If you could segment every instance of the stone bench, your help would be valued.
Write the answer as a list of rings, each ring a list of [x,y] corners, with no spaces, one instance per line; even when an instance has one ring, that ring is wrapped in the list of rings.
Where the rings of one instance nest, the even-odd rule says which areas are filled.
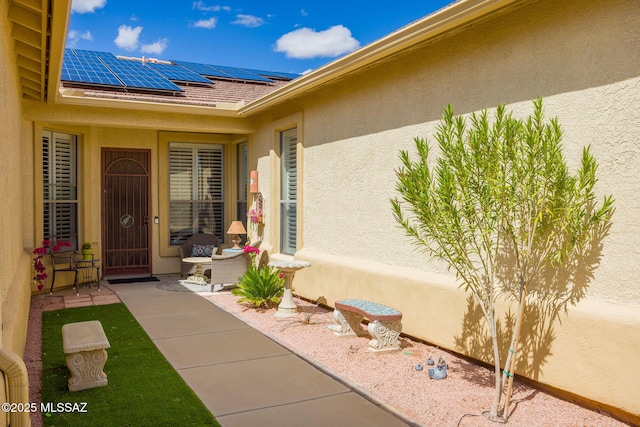
[[[77,391],[107,385],[107,376],[103,370],[107,357],[107,353],[105,349],[111,346],[99,321],[86,321],[66,324],[62,326],[63,349],[66,356],[66,364],[72,375],[68,382],[69,391]]]
[[[332,315],[338,324],[330,326],[336,336],[344,337],[357,335],[362,337],[365,333],[360,325],[364,317],[369,320],[367,330],[373,339],[369,342],[368,350],[377,353],[387,353],[400,351],[400,343],[399,338],[402,328],[401,320],[403,316],[401,312],[393,308],[373,302],[355,299],[335,301],[335,309]]]

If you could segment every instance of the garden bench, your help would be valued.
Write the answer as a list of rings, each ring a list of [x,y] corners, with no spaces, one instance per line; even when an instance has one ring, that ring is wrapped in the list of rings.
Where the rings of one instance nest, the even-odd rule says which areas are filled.
[[[107,353],[105,349],[111,346],[99,321],[86,321],[66,324],[62,326],[63,349],[66,356],[66,364],[72,375],[68,382],[69,391],[75,391],[107,385],[107,376],[103,370],[107,357]]]
[[[402,328],[401,320],[403,316],[401,312],[393,308],[378,303],[356,299],[336,300],[333,316],[338,324],[330,326],[336,336],[344,337],[357,335],[362,336],[364,332],[360,325],[364,317],[369,320],[367,329],[373,339],[369,341],[368,350],[377,353],[386,353],[400,351],[400,343],[399,338]]]

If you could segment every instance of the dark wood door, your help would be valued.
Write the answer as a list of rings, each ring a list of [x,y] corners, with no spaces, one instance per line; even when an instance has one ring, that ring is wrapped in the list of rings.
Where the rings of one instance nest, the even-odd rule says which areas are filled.
[[[102,263],[104,276],[110,277],[117,276],[142,277],[151,275],[151,240],[149,219],[150,175],[150,150],[118,149],[102,148],[102,238],[103,246]]]

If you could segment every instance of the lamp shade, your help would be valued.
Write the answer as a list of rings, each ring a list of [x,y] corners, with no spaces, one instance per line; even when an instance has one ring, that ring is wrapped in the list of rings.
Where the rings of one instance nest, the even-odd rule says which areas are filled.
[[[247,234],[247,233],[241,221],[233,221],[230,226],[227,232],[227,234]]]

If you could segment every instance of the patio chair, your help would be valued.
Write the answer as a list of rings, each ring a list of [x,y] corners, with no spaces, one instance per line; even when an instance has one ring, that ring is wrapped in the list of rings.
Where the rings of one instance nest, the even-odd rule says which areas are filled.
[[[251,261],[249,256],[243,252],[239,252],[237,253],[217,255],[213,255],[211,261],[211,288],[212,292],[221,290],[227,287],[234,287],[238,284],[238,279],[246,272]]]
[[[181,262],[181,278],[185,278],[195,273],[196,265],[191,263],[182,262],[182,259],[190,257],[205,256],[211,256],[212,254],[216,254],[220,246],[218,238],[214,234],[198,233],[188,238],[178,249]],[[213,251],[211,253],[207,251]]]
[[[80,286],[79,276],[83,279],[82,283],[90,284],[95,282],[100,292],[100,268],[98,260],[94,258],[94,255],[82,255],[71,248],[67,250],[58,251],[50,250],[52,265],[52,280],[50,290],[50,294],[52,294],[55,282],[57,272],[74,272],[74,289],[79,296],[79,284]]]
[[[212,292],[218,291],[225,288],[237,286],[239,279],[247,270],[251,261],[251,257],[243,252],[238,253],[226,254],[212,256],[211,270],[205,271],[205,275],[210,274],[212,288]],[[258,268],[268,263],[268,253],[262,252],[258,258]],[[258,241],[250,244],[258,249],[262,242]]]

